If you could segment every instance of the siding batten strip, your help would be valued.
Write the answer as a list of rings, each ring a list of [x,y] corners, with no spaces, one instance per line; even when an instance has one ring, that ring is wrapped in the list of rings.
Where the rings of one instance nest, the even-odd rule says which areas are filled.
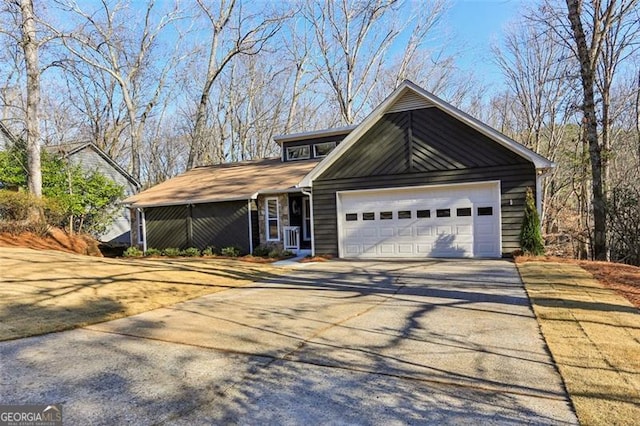
[[[408,111],[408,125],[407,134],[408,142],[407,147],[408,147],[407,151],[409,170],[409,172],[414,172],[413,153],[413,111]]]
[[[251,198],[247,202],[248,231],[249,247],[249,251],[251,255],[254,251],[253,246],[253,240],[252,219]]]

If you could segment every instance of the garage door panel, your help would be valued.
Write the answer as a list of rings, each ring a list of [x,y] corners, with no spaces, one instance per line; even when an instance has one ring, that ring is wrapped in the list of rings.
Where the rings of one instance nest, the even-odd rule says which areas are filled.
[[[448,186],[444,187],[338,193],[338,204],[341,211],[351,213],[351,220],[346,220],[346,214],[340,214],[341,233],[339,237],[342,255],[346,257],[421,257],[468,257],[477,256],[498,257],[500,252],[499,201],[499,187],[497,183],[484,183]]]

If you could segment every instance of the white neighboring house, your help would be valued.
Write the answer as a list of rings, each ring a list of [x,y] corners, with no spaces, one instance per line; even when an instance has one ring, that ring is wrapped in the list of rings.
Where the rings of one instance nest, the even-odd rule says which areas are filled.
[[[66,159],[70,164],[79,165],[85,170],[90,171],[97,171],[114,181],[115,183],[124,187],[124,198],[128,197],[137,193],[140,188],[140,183],[115,162],[111,157],[91,142],[76,142],[57,145],[52,145],[43,147],[44,150],[51,154],[60,156]],[[98,239],[103,242],[117,244],[130,245],[131,222],[128,208],[122,207],[113,222]]]

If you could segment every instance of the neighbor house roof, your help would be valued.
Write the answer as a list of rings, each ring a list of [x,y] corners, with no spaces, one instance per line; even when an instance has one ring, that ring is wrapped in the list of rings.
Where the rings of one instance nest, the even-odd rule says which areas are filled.
[[[111,157],[96,145],[91,142],[83,141],[85,142],[71,142],[53,145],[43,146],[42,149],[53,155],[58,155],[64,158],[67,158],[87,148],[94,151],[123,176],[137,188],[139,189],[141,185],[136,179],[125,170]]]
[[[508,149],[532,162],[537,169],[545,170],[555,167],[554,163],[487,125],[430,93],[408,80],[404,80],[397,89],[393,92],[361,122],[358,126],[351,130],[344,140],[332,151],[327,155],[319,166],[314,169],[299,183],[299,187],[311,187],[314,179],[319,176],[354,144],[376,123],[387,113],[399,111],[405,109],[413,109],[429,107],[436,107],[465,124],[478,131]]]
[[[318,160],[307,160],[284,162],[279,158],[223,164],[213,166],[197,167],[128,198],[123,203],[128,204],[132,207],[142,207],[163,206],[253,199],[259,194],[277,193],[295,190],[295,185],[318,164]]]

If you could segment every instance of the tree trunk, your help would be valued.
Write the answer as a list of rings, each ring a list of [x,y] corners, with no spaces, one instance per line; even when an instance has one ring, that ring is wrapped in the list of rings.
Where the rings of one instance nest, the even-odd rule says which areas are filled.
[[[26,142],[28,187],[29,192],[38,198],[42,197],[42,177],[41,172],[39,114],[40,92],[40,74],[38,54],[38,42],[36,38],[36,26],[34,10],[32,0],[21,0],[20,4],[22,15],[22,45],[25,57],[27,102],[26,107],[26,122],[27,138]]]
[[[594,222],[593,243],[593,257],[598,260],[606,260],[607,256],[605,199],[603,190],[602,167],[601,149],[598,139],[597,123],[594,98],[595,62],[591,55],[590,50],[587,44],[580,15],[581,11],[581,0],[566,0],[568,8],[568,15],[577,49],[583,91],[584,137],[589,147],[589,153],[592,177],[592,205]]]

